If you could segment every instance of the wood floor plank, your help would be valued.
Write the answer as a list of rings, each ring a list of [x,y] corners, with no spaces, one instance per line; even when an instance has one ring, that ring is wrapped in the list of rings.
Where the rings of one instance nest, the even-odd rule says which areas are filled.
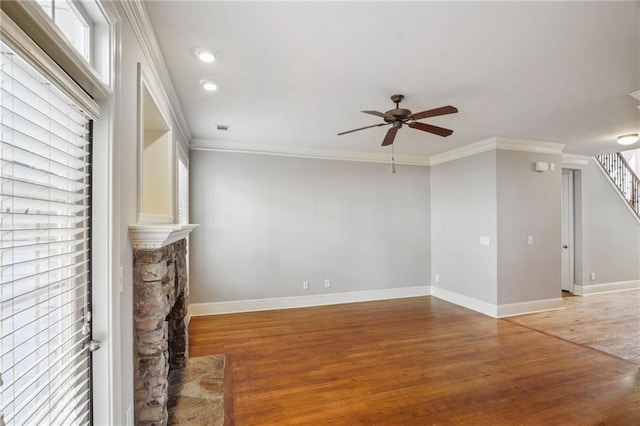
[[[629,290],[621,292],[613,292],[583,297],[567,297],[563,299],[564,309],[560,310],[512,317],[507,320],[532,328],[539,331],[584,345],[636,363],[640,366],[640,290]]]
[[[319,425],[532,424],[640,424],[640,377],[637,364],[534,329],[511,320],[496,320],[431,297],[298,309],[192,318],[190,326],[190,356],[222,353],[227,356],[227,374],[232,382],[232,414],[236,425]]]

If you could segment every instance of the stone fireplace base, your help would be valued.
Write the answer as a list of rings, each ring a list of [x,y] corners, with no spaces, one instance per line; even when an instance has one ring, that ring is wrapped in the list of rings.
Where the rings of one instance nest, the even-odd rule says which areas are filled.
[[[227,416],[225,410],[225,357],[221,354],[201,357],[191,358],[186,368],[179,370],[172,370],[169,377],[169,399],[168,403],[169,415],[169,424],[213,426],[223,426],[226,422],[232,423]]]
[[[167,402],[168,398],[168,379],[170,370],[181,369],[186,366],[188,358],[188,330],[186,322],[187,317],[188,297],[186,258],[186,239],[183,239],[160,248],[134,250],[133,280],[134,294],[134,349],[135,425],[166,425],[168,420]]]

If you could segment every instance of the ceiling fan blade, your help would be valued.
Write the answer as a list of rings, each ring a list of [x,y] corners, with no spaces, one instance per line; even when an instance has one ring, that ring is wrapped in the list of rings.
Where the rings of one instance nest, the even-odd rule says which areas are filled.
[[[361,111],[361,112],[377,116],[383,118],[393,118],[393,116],[380,112],[376,111],[368,110],[364,111]]]
[[[395,127],[390,128],[387,133],[382,143],[382,146],[385,146],[393,144],[396,135],[399,129],[399,127]]]
[[[419,130],[435,134],[441,136],[445,137],[451,135],[453,132],[453,130],[448,129],[424,123],[416,122],[408,123],[408,126]]]
[[[417,113],[411,115],[410,119],[416,120],[431,117],[449,114],[455,113],[459,112],[457,108],[449,105],[450,106],[445,106]]]
[[[343,132],[336,134],[338,135],[342,135],[358,131],[370,128],[383,126],[385,125],[392,124],[390,123],[381,123],[379,124],[371,125]]]

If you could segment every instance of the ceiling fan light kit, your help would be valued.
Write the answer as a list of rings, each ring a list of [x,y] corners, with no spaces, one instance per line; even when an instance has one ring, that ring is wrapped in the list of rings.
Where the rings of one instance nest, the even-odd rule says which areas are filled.
[[[393,145],[398,130],[406,124],[408,127],[437,135],[444,137],[450,136],[453,132],[452,130],[416,121],[424,118],[435,117],[459,112],[457,108],[449,105],[413,114],[410,109],[400,108],[399,103],[404,99],[404,95],[399,94],[391,95],[391,101],[396,104],[396,108],[389,110],[384,113],[373,110],[366,110],[361,112],[382,118],[385,122],[338,133],[338,135],[342,135],[370,128],[391,125],[392,127],[388,130],[382,143],[382,146]]]

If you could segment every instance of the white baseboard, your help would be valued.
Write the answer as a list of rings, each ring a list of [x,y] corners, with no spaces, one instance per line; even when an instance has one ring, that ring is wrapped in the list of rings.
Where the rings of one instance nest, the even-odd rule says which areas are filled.
[[[498,313],[496,305],[486,302],[467,296],[437,287],[431,286],[431,295],[438,298],[465,308],[470,309],[491,317],[496,318]]]
[[[438,298],[465,308],[470,309],[483,314],[494,318],[498,318],[525,314],[551,310],[561,309],[563,306],[561,297],[555,298],[507,304],[496,305],[444,289],[431,286],[431,295]]]
[[[582,286],[583,285],[574,285],[574,294],[585,296],[609,292],[629,290],[640,289],[640,280],[631,280],[629,281],[615,282]]]
[[[522,302],[498,305],[497,312],[497,317],[499,318],[527,314],[552,310],[558,310],[563,308],[563,304],[562,297],[558,297],[556,298]]]
[[[237,313],[270,310],[299,308],[328,305],[372,301],[423,296],[430,296],[430,286],[409,287],[348,292],[302,296],[285,297],[262,299],[258,299],[205,303],[193,303],[189,305],[189,317]]]

